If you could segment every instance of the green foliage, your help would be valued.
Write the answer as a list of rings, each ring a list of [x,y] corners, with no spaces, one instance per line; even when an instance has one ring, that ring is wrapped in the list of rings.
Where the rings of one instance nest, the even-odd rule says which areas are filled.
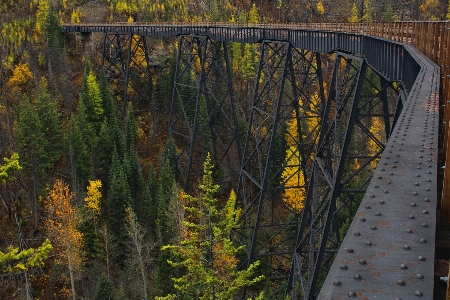
[[[96,232],[95,228],[95,224],[93,219],[85,218],[79,224],[78,228],[82,234],[83,247],[83,252],[85,260],[88,264],[93,261],[93,260],[102,256],[102,250],[99,238]]]
[[[46,239],[44,243],[36,249],[35,248],[31,248],[21,251],[17,248],[10,246],[7,248],[7,252],[0,252],[0,274],[8,274],[25,271],[32,267],[38,267],[43,265],[44,260],[46,260],[49,254],[53,247],[49,239]]]
[[[110,231],[114,239],[118,246],[120,252],[117,256],[119,263],[123,264],[126,257],[126,252],[124,251],[124,247],[126,239],[126,235],[124,227],[126,216],[125,209],[132,204],[131,194],[126,177],[116,150],[116,148],[113,153],[113,161],[110,173],[110,184],[108,194],[108,202],[107,219]]]
[[[187,218],[184,224],[187,231],[179,245],[164,246],[161,250],[171,252],[177,260],[168,261],[173,267],[182,271],[182,275],[173,279],[175,288],[182,299],[234,299],[242,288],[262,281],[264,277],[260,276],[255,278],[254,273],[260,262],[252,263],[247,269],[237,270],[239,262],[236,256],[243,248],[234,246],[230,238],[230,229],[236,226],[238,215],[233,209],[237,197],[232,193],[225,208],[220,211],[217,207],[217,199],[213,197],[220,187],[213,182],[212,173],[213,166],[210,161],[209,153],[204,163],[204,171],[202,182],[199,186],[202,195],[198,198],[186,195],[187,204],[185,208]],[[165,297],[157,297],[157,300],[174,299],[175,295],[171,294]]]
[[[395,20],[395,18],[393,10],[392,4],[389,2],[386,6],[385,10],[382,16],[382,21],[385,22],[394,22]]]
[[[95,76],[90,68],[89,63],[86,64],[86,65],[81,88],[80,99],[84,104],[86,111],[87,121],[92,125],[96,132],[99,132],[102,122],[104,118],[104,106],[108,99],[107,98],[105,102],[103,98],[106,92],[102,92],[97,84]]]
[[[158,190],[158,185],[156,172],[153,164],[150,164],[148,169],[148,181],[144,191],[143,201],[142,218],[140,221],[143,225],[149,237],[152,238],[156,236],[156,228],[157,210],[157,206],[156,202]]]
[[[252,7],[249,12],[248,18],[248,22],[251,23],[258,23],[259,21],[259,15],[258,10],[255,3],[254,4],[253,2]]]
[[[179,182],[181,179],[181,170],[178,163],[178,155],[174,139],[170,135],[167,142],[166,155],[166,160],[168,164],[176,182]]]
[[[17,153],[13,153],[11,157],[12,158],[4,158],[5,165],[0,165],[0,185],[1,185],[5,184],[8,179],[10,178],[11,174],[11,172],[21,170],[22,168],[19,163],[19,154]]]
[[[131,103],[128,107],[125,122],[125,132],[126,148],[129,154],[130,153],[135,150],[135,145],[137,137],[137,133],[136,120],[132,104]]]
[[[349,22],[354,23],[358,22],[359,21],[358,14],[358,10],[356,4],[357,3],[354,3],[351,10],[351,16],[348,20]]]
[[[79,101],[76,115],[71,117],[68,126],[68,138],[70,146],[70,156],[72,163],[75,167],[77,172],[77,177],[83,182],[83,186],[89,179],[93,179],[93,174],[92,145],[94,138],[94,132],[91,124],[87,121],[86,110],[83,101]]]
[[[57,103],[51,99],[47,91],[45,80],[41,80],[35,101],[31,101],[26,95],[19,107],[19,117],[17,123],[17,133],[20,156],[23,158],[24,167],[31,167],[34,175],[46,179],[48,170],[60,159],[63,149],[63,137],[60,112],[58,112]]]
[[[53,6],[50,7],[45,15],[45,6],[42,2],[43,8],[43,15],[45,16],[44,27],[44,36],[47,40],[47,44],[52,47],[56,45],[61,48],[63,44],[63,39],[61,27],[61,20],[60,20],[57,12]]]
[[[170,243],[173,237],[173,229],[170,225],[170,217],[168,214],[168,210],[169,204],[171,200],[174,195],[175,185],[175,178],[171,167],[168,160],[166,160],[161,171],[159,189],[157,199],[157,218],[158,230],[161,244],[164,245]]]
[[[114,288],[111,282],[107,276],[103,273],[100,278],[97,284],[96,292],[95,293],[94,300],[110,300],[114,299]]]
[[[372,22],[373,20],[370,4],[369,0],[364,0],[363,12],[363,16],[362,16],[361,20],[365,22]]]
[[[446,19],[449,20],[450,18],[450,0],[449,0],[447,4],[447,10]]]

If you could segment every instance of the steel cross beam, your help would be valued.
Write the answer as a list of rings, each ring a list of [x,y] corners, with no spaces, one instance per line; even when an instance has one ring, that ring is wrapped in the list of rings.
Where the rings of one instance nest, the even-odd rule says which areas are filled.
[[[337,251],[357,208],[387,141],[396,120],[398,104],[398,90],[395,84],[387,83],[382,76],[369,69],[362,58],[338,53],[329,94],[323,116],[312,173],[308,186],[305,204],[298,232],[296,245],[285,295],[292,298],[315,299],[322,276],[326,275]]]
[[[153,93],[152,77],[150,69],[149,58],[149,53],[145,37],[128,34],[108,33],[104,33],[102,56],[102,61],[101,65],[106,77],[112,86],[114,93],[121,101],[122,113],[125,114],[126,106],[129,99],[142,101],[146,104],[149,104]]]
[[[233,156],[239,158],[240,154],[236,115],[226,43],[213,41],[205,36],[180,36],[176,71],[174,83],[169,130],[169,134],[173,136],[180,151],[178,157],[180,163],[183,167],[185,192],[200,179],[202,169],[202,165],[208,151],[212,152],[215,165],[219,166],[221,183],[230,182],[233,175],[238,172],[238,166]]]
[[[303,204],[302,200],[306,193],[306,182],[311,170],[311,159],[318,134],[318,125],[321,119],[321,112],[324,101],[324,85],[322,73],[321,54],[296,49],[289,42],[273,41],[263,41],[260,62],[257,76],[255,92],[244,150],[238,189],[237,207],[244,211],[232,236],[246,248],[247,256],[242,263],[243,268],[259,259],[262,268],[270,280],[277,281],[276,286],[273,290],[273,296],[284,293],[282,286],[288,275],[294,247],[295,234]],[[246,288],[244,298],[253,292]]]

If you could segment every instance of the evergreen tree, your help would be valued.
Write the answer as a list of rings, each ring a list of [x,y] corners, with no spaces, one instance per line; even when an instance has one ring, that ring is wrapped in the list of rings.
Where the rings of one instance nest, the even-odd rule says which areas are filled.
[[[387,2],[389,3],[387,4],[384,12],[382,16],[382,21],[385,22],[393,22],[395,21],[394,14],[391,2]]]
[[[140,221],[146,231],[149,238],[155,238],[156,234],[157,205],[156,202],[158,190],[158,184],[155,170],[154,166],[151,162],[148,169],[148,181],[144,191],[143,200],[143,215]]]
[[[0,185],[1,185],[5,184],[7,180],[11,178],[11,172],[21,170],[22,168],[19,163],[19,157],[18,153],[13,153],[9,159],[8,158],[4,158],[5,163],[4,165],[0,165]]]
[[[169,212],[170,204],[174,201],[177,196],[177,190],[174,176],[168,160],[166,160],[161,171],[158,193],[156,200],[157,212],[156,211],[157,220],[156,220],[159,244],[162,246],[170,244],[174,242],[175,232],[175,228],[173,219],[174,215]],[[157,264],[156,285],[161,294],[165,294],[174,292],[173,288],[173,284],[170,278],[176,275],[175,270],[168,264],[168,260],[173,260],[174,258],[172,254],[168,252],[160,252],[158,258]]]
[[[52,46],[52,48],[55,44],[62,48],[63,43],[63,39],[61,27],[61,22],[59,18],[58,13],[53,6],[50,6],[50,7],[45,18],[44,25],[44,35],[47,41],[47,45]]]
[[[87,63],[85,68],[80,95],[80,99],[84,104],[86,111],[86,116],[87,120],[95,130],[98,134],[102,122],[104,118],[104,111],[103,107],[104,105],[103,96],[101,91],[96,81],[96,77],[95,76],[90,68],[89,63]]]
[[[87,121],[85,111],[84,102],[79,101],[76,115],[70,118],[68,126],[68,137],[70,149],[70,159],[76,170],[76,179],[80,181],[83,186],[85,186],[88,180],[93,178],[92,140],[95,139],[91,125]]]
[[[234,246],[230,238],[230,231],[236,224],[239,212],[234,210],[236,195],[232,193],[228,202],[224,209],[220,210],[217,207],[217,200],[214,196],[220,187],[213,183],[212,172],[213,167],[210,161],[209,153],[204,163],[204,171],[202,182],[199,187],[201,191],[201,196],[197,198],[186,195],[187,204],[185,208],[187,215],[187,219],[184,223],[187,232],[179,245],[163,246],[163,252],[170,251],[176,259],[169,262],[172,266],[181,271],[182,275],[173,279],[180,298],[185,299],[235,299],[242,286],[248,286],[263,280],[263,276],[255,277],[254,272],[260,262],[252,263],[247,269],[237,270],[239,263],[237,255],[243,248]],[[157,297],[158,300],[175,299],[176,295],[169,295],[165,297]],[[260,295],[260,299],[264,296]]]
[[[132,151],[128,156],[129,173],[129,177],[127,177],[128,182],[130,189],[132,193],[131,195],[134,200],[134,207],[139,208],[143,206],[142,200],[144,185],[144,181],[142,175],[141,168],[138,155],[136,151]],[[142,216],[140,208],[138,215]]]
[[[129,187],[123,170],[119,165],[119,168],[111,168],[111,179],[108,194],[108,206],[107,219],[110,231],[113,238],[118,247],[119,253],[117,253],[117,260],[122,266],[126,258],[125,246],[126,242],[126,235],[124,227],[126,215],[125,209],[131,205],[132,201]]]
[[[179,182],[181,179],[181,171],[178,162],[178,156],[176,148],[175,142],[172,137],[173,136],[169,136],[167,143],[166,156],[166,160],[169,165],[173,175],[176,182]]]
[[[349,22],[354,23],[358,22],[359,21],[358,14],[358,10],[356,4],[357,3],[354,3],[351,10],[351,16],[348,20]]]
[[[94,300],[113,300],[114,298],[114,288],[111,282],[107,276],[103,273],[100,278],[97,284],[96,292],[95,293]]]
[[[119,120],[119,116],[116,104],[114,102],[113,96],[106,77],[104,72],[101,73],[100,82],[100,86],[99,86],[101,94],[102,102],[102,106],[104,113],[104,115],[108,121],[109,122],[111,122],[111,119]]]
[[[125,123],[125,134],[126,148],[128,152],[129,153],[134,152],[136,140],[137,138],[137,131],[136,122],[135,118],[132,104],[130,104],[128,108]]]
[[[370,6],[370,4],[369,0],[363,0],[364,2],[363,11],[363,15],[361,19],[362,21],[367,22],[371,22],[373,21],[372,14]]]
[[[95,153],[96,158],[95,163],[97,177],[101,179],[103,183],[106,182],[109,172],[110,166],[112,161],[112,157],[111,153],[113,153],[114,149],[114,141],[113,136],[111,132],[109,124],[105,118],[100,129],[97,141]]]
[[[62,127],[56,102],[52,100],[47,92],[45,79],[42,79],[39,85],[35,101],[32,101],[25,95],[19,107],[19,116],[16,125],[19,150],[19,153],[22,158],[23,166],[30,171],[33,179],[34,207],[33,205],[34,217],[34,226],[36,231],[38,224],[38,197],[39,191],[47,181],[49,171],[56,163],[60,158],[63,151],[62,138]]]
[[[61,119],[61,115],[58,110],[58,106],[56,101],[50,97],[50,95],[47,91],[47,85],[44,77],[42,78],[38,87],[38,91],[36,105],[45,139],[47,140],[45,149],[44,150],[49,159],[48,160],[48,164],[44,167],[48,168],[52,167],[60,158],[64,149],[63,142],[63,133]]]
[[[173,229],[170,225],[170,217],[168,214],[168,209],[170,201],[173,196],[173,192],[175,185],[175,178],[171,167],[168,160],[166,160],[161,171],[159,187],[157,199],[157,217],[159,237],[160,243],[163,245],[170,243],[173,237]]]

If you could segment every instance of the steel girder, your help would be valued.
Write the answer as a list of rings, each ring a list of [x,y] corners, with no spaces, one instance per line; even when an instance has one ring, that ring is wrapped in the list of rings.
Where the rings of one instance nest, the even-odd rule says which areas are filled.
[[[106,33],[104,36],[102,59],[102,69],[111,85],[115,95],[121,100],[122,113],[125,113],[127,102],[129,99],[141,101],[147,105],[152,103],[151,100],[153,96],[153,89],[152,78],[149,61],[149,52],[146,39],[142,36],[128,34]]]
[[[331,266],[338,249],[372,176],[373,171],[384,150],[386,142],[398,117],[399,102],[398,90],[394,83],[390,83],[370,69],[362,58],[338,53],[333,78],[321,123],[321,129],[311,175],[300,225],[297,234],[297,240],[286,292],[292,299],[315,299],[323,280]]]
[[[287,280],[295,242],[295,228],[297,228],[303,205],[301,199],[306,193],[306,183],[311,171],[313,152],[318,134],[325,94],[322,73],[321,54],[298,50],[288,42],[263,41],[254,97],[243,155],[239,182],[237,208],[244,210],[232,237],[246,248],[246,258],[241,262],[244,268],[259,259],[262,271],[270,280],[278,282],[274,287],[274,294],[285,293],[280,282]],[[244,290],[244,297],[252,291]]]
[[[271,298],[314,298],[322,270],[327,270],[336,252],[370,179],[372,172],[383,150],[397,115],[398,92],[395,84],[388,82],[367,67],[364,59],[340,53],[336,55],[332,79],[329,84],[324,81],[321,58],[320,54],[296,50],[289,42],[263,41],[256,88],[243,155],[239,182],[237,208],[244,210],[232,237],[246,248],[246,256],[242,262],[242,268],[260,260],[261,271],[270,280]],[[243,299],[259,289],[245,288]],[[329,88],[328,94],[324,91],[327,84]]]
[[[174,138],[179,150],[178,158],[183,170],[184,188],[186,192],[192,184],[196,184],[200,178],[203,170],[202,166],[207,152],[212,152],[213,160],[219,171],[219,183],[230,182],[239,169],[240,153],[236,116],[229,63],[226,43],[214,41],[205,36],[180,36],[176,71],[174,83],[169,130],[169,134]]]

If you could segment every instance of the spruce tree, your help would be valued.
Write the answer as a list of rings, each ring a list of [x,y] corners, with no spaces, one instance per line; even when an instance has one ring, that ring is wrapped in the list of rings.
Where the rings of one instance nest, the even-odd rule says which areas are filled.
[[[147,233],[150,238],[154,238],[156,235],[156,230],[157,208],[157,202],[156,202],[158,190],[158,185],[156,172],[153,164],[151,162],[148,168],[148,180],[147,184],[145,188],[143,200],[143,217],[141,221]]]
[[[125,174],[118,157],[117,151],[114,151],[113,156],[113,162],[110,171],[110,182],[108,194],[107,215],[107,219],[110,231],[116,244],[120,252],[117,255],[117,260],[122,266],[126,258],[125,246],[126,240],[126,234],[124,228],[126,217],[125,209],[131,205],[132,201],[130,191]]]
[[[103,107],[104,103],[103,99],[103,95],[96,81],[96,77],[95,76],[90,68],[89,63],[86,63],[85,70],[83,77],[82,85],[80,95],[80,99],[84,104],[86,111],[86,116],[87,120],[95,130],[98,134],[104,117],[104,111]]]
[[[135,145],[137,137],[137,133],[136,120],[135,118],[132,104],[130,104],[127,110],[127,113],[125,123],[125,138],[126,146],[128,153],[130,153],[135,150]]]
[[[95,150],[96,156],[95,164],[97,177],[101,179],[105,183],[108,176],[111,163],[112,159],[112,154],[114,150],[114,142],[109,125],[106,118],[105,119],[101,127],[99,133]]]
[[[139,158],[137,152],[133,150],[133,151],[129,153],[128,157],[129,173],[129,177],[127,177],[128,183],[131,191],[131,195],[134,200],[134,207],[139,208],[143,206],[142,200],[144,185]],[[138,211],[138,216],[142,218],[142,211],[140,208]]]
[[[173,235],[173,228],[170,227],[170,217],[168,214],[168,208],[170,200],[173,195],[173,191],[175,184],[175,178],[171,167],[168,160],[166,160],[163,166],[160,177],[159,189],[157,199],[157,218],[159,238],[161,244],[164,245],[171,242]]]
[[[235,210],[236,194],[232,193],[224,209],[218,209],[215,195],[219,189],[219,185],[214,184],[212,176],[212,166],[209,153],[204,163],[204,172],[200,186],[201,194],[198,199],[186,194],[186,204],[185,209],[187,217],[184,223],[187,232],[182,238],[181,243],[162,247],[162,253],[168,251],[175,257],[168,262],[177,270],[181,272],[179,276],[173,278],[174,286],[178,291],[178,296],[182,299],[235,299],[242,287],[251,285],[262,281],[265,277],[261,276],[255,277],[254,273],[260,262],[253,263],[246,269],[238,270],[239,262],[237,255],[244,248],[234,245],[230,239],[230,230],[236,226],[239,212]],[[175,299],[175,294],[164,297],[155,298],[161,300]],[[264,296],[260,295],[259,300]]]
[[[100,277],[99,281],[98,281],[96,290],[94,298],[94,300],[113,300],[114,298],[114,288],[111,282],[107,276],[103,273]]]
[[[117,108],[114,102],[113,96],[106,77],[104,72],[102,70],[100,78],[100,86],[99,86],[101,94],[102,102],[102,106],[104,113],[104,115],[107,119],[109,121],[113,118],[118,118],[118,113]]]
[[[36,105],[44,136],[47,141],[46,146],[44,150],[48,159],[47,165],[44,167],[50,168],[59,160],[64,149],[63,140],[63,133],[61,121],[61,115],[58,110],[58,106],[56,101],[50,97],[50,95],[47,90],[47,85],[45,79],[42,78],[38,87],[38,93],[36,103]]]
[[[93,178],[93,169],[92,146],[94,135],[91,125],[87,121],[85,111],[84,102],[79,101],[76,115],[71,117],[69,121],[68,132],[68,137],[70,149],[70,159],[75,166],[78,180],[81,180],[82,185],[86,186],[88,180]]]
[[[47,45],[51,46],[58,45],[61,49],[63,44],[63,39],[61,27],[61,22],[59,18],[58,13],[54,7],[50,6],[46,17],[44,23],[44,35],[47,41]]]
[[[167,143],[166,154],[165,156],[173,175],[176,182],[179,182],[181,179],[181,171],[178,162],[178,156],[175,143],[173,138],[171,137],[173,136],[169,136]]]

